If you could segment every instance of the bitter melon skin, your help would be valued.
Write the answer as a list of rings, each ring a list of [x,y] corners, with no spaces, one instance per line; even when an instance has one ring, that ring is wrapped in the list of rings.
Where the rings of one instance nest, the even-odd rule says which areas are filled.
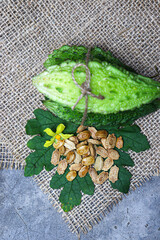
[[[115,113],[103,115],[103,114],[88,113],[87,118],[85,122],[85,125],[98,127],[101,126],[115,126],[117,127],[122,126],[128,124],[132,124],[135,120],[139,118],[147,115],[153,112],[154,112],[160,108],[160,100],[156,99],[158,100],[155,100],[151,103],[143,105],[139,108],[135,108],[134,110],[130,110],[121,112],[114,114]],[[81,119],[82,121],[83,114],[77,111],[78,110],[73,110],[58,103],[50,100],[46,100],[42,102],[47,108],[57,116],[67,121],[72,122],[77,124],[81,124]]]
[[[50,67],[55,65],[59,65],[65,61],[67,60],[74,61],[77,63],[82,62],[84,62],[85,64],[86,57],[88,50],[86,47],[82,46],[69,46],[65,45],[60,48],[53,51],[53,53],[49,55],[47,60],[44,62],[44,66],[46,69]],[[101,48],[97,47],[95,47],[90,50],[90,57],[89,57],[91,61],[102,62],[107,62],[118,68],[121,67],[122,67],[129,71],[134,72],[135,72],[131,67],[127,66],[124,64],[118,59],[114,57],[110,51],[104,52]]]
[[[98,113],[103,114],[116,113],[120,111],[124,111],[133,109],[139,107],[143,104],[147,104],[160,96],[160,83],[149,78],[130,72],[126,70],[121,67],[119,69],[115,67],[109,63],[105,62],[100,63],[91,60],[88,64],[91,74],[91,82],[90,86],[93,93],[97,95],[101,94],[106,98],[103,100],[98,99],[91,96],[88,97],[88,112]],[[51,100],[70,108],[74,105],[76,101],[81,94],[80,90],[74,83],[71,76],[72,68],[75,66],[76,62],[71,62],[70,60],[64,62],[59,65],[55,65],[50,67],[45,71],[37,76],[33,78],[33,85],[42,93]],[[86,77],[85,69],[81,67],[75,70],[75,78],[78,83],[81,84],[85,81]],[[84,112],[85,106],[85,98],[81,98],[83,99],[76,105],[76,110],[80,112]]]

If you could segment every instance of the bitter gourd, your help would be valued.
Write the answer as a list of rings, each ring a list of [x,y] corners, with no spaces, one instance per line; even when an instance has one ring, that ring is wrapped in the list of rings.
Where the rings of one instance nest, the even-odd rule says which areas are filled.
[[[145,104],[149,103],[160,96],[160,83],[146,77],[136,74],[131,68],[126,66],[120,61],[112,56],[110,52],[105,52],[99,48],[97,48],[91,49],[90,56],[90,60],[88,64],[91,74],[91,85],[92,93],[97,95],[101,94],[106,98],[103,100],[97,99],[89,96],[88,107],[88,117],[93,123],[93,119],[97,119],[95,122],[102,117],[106,119],[113,118],[115,121],[115,113],[128,117],[136,111],[139,117],[138,109]],[[71,75],[72,68],[77,63],[85,63],[86,53],[87,55],[87,49],[82,46],[79,47],[75,46],[71,47],[67,46],[63,46],[63,47],[53,52],[48,58],[44,64],[47,70],[33,78],[33,83],[37,88],[42,93],[52,101],[50,102],[43,102],[56,114],[61,116],[61,118],[65,118],[67,113],[67,119],[73,119],[73,116],[71,108],[74,104],[81,93],[80,89],[74,84]],[[84,67],[80,67],[75,70],[75,78],[80,85],[85,81],[86,76]],[[84,97],[78,104],[74,112],[78,119],[81,117],[85,107]],[[57,112],[58,106],[62,111]],[[132,112],[126,111],[128,110],[133,110]],[[125,117],[124,121],[126,121],[126,117]]]
[[[46,69],[54,65],[59,65],[65,61],[67,60],[74,61],[77,63],[82,62],[84,62],[85,64],[86,56],[88,51],[86,47],[82,46],[69,46],[65,45],[60,48],[53,51],[53,53],[49,55],[47,59],[44,63],[44,66]],[[104,52],[101,48],[95,47],[90,50],[90,57],[89,57],[91,61],[102,62],[106,62],[110,63],[117,68],[122,67],[129,71],[135,72],[132,68],[124,64],[118,59],[114,57],[110,51]]]
[[[104,114],[90,113],[87,114],[87,118],[85,122],[85,125],[98,127],[101,126],[118,126],[116,127],[122,126],[126,124],[131,124],[137,119],[144,116],[156,111],[160,108],[160,100],[156,99],[158,100],[155,100],[151,103],[143,105],[139,108],[134,108],[136,109],[121,112],[114,114],[114,113],[103,115]],[[78,110],[73,110],[56,102],[54,102],[50,100],[44,100],[43,103],[47,108],[57,116],[67,121],[72,122],[77,124],[81,124],[82,116],[83,118],[83,113],[76,111]]]

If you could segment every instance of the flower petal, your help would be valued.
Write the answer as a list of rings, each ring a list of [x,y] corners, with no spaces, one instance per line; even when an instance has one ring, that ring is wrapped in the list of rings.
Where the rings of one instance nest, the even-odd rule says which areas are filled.
[[[72,134],[65,134],[61,133],[59,134],[63,139],[67,139],[71,137],[72,136],[74,135]]]
[[[48,147],[52,145],[53,143],[53,141],[49,141],[47,140],[44,145],[44,147]]]
[[[60,124],[57,126],[56,133],[57,134],[58,134],[62,133],[65,128],[64,124]]]
[[[43,131],[46,132],[49,136],[53,136],[53,138],[56,134],[49,128],[47,128]]]

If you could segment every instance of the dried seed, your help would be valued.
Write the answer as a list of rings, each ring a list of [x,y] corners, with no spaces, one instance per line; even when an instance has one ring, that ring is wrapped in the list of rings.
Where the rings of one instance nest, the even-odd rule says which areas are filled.
[[[97,137],[95,135],[97,131],[96,128],[92,127],[88,127],[89,132],[90,130],[91,136],[93,139],[97,139]]]
[[[82,164],[86,166],[92,165],[94,162],[94,157],[90,156],[86,157],[82,159]]]
[[[116,143],[116,147],[119,149],[123,148],[123,140],[121,136],[119,138],[118,136]]]
[[[86,154],[82,155],[82,158],[85,158],[91,155],[89,150]]]
[[[71,150],[76,149],[75,144],[75,143],[67,139],[66,138],[64,145],[65,147]]]
[[[98,175],[96,170],[92,167],[89,169],[89,174],[91,178],[94,183],[97,183],[97,177]]]
[[[120,156],[119,157],[119,153],[115,150],[113,149],[109,149],[108,152],[108,157],[114,160],[118,160]]]
[[[95,150],[97,150],[97,145],[94,145]]]
[[[54,150],[56,151],[53,151],[51,159],[51,163],[55,166],[59,163],[60,155],[60,153],[58,149]]]
[[[58,165],[57,170],[58,174],[60,175],[64,173],[67,167],[67,163],[65,159],[63,160],[61,160]]]
[[[101,140],[102,146],[106,149],[108,149],[108,143],[107,138],[102,138]]]
[[[86,129],[88,127],[81,125],[80,125],[77,130],[77,133],[79,133]]]
[[[68,152],[72,151],[71,150],[67,148],[65,150],[64,156],[67,156]]]
[[[100,146],[96,148],[96,153],[103,157],[104,158],[108,157],[108,152],[102,147]]]
[[[67,173],[66,177],[68,181],[73,181],[77,175],[77,172],[75,171],[71,171]]]
[[[80,163],[76,163],[72,164],[69,168],[69,170],[79,171],[82,167],[82,164]]]
[[[88,142],[93,144],[96,145],[100,145],[101,143],[101,141],[94,139],[88,139]]]
[[[113,183],[114,183],[118,180],[118,176],[119,168],[116,166],[112,166],[114,167],[111,167],[109,174],[109,180]]]
[[[64,145],[64,140],[59,140],[56,142],[54,142],[53,146],[55,149],[59,149],[60,147]]]
[[[97,176],[96,180],[97,184],[103,184],[108,178],[108,172],[102,172]]]
[[[79,177],[81,177],[81,178],[85,176],[87,174],[88,170],[89,167],[87,166],[83,166],[79,171],[78,175],[79,173]]]
[[[114,162],[113,159],[109,158],[107,158],[104,162],[104,164],[102,170],[107,171],[110,169]]]
[[[66,159],[68,164],[70,164],[74,161],[75,157],[75,153],[72,151],[71,151],[67,153],[67,155]]]
[[[87,145],[89,143],[87,141],[83,141],[79,143],[75,146],[78,148],[84,145]]]
[[[61,146],[59,149],[59,151],[60,155],[64,155],[64,154],[66,150],[64,146]]]
[[[77,136],[80,141],[82,141],[86,140],[90,138],[90,132],[87,130],[80,132]]]
[[[94,168],[97,170],[95,171],[99,171],[102,170],[103,166],[103,158],[100,156],[99,155],[96,159],[94,166]]]
[[[96,155],[96,151],[92,143],[89,143],[90,155],[93,157],[97,156]]]
[[[82,159],[80,155],[75,151],[75,158],[74,163],[80,163]]]
[[[102,138],[106,138],[108,134],[106,130],[98,130],[95,134],[96,138],[101,139]]]
[[[83,155],[88,153],[89,149],[89,146],[85,145],[82,146],[78,148],[77,147],[77,152],[79,155]]]
[[[103,146],[107,149],[114,148],[116,144],[116,136],[113,134],[109,134],[107,138],[108,139],[101,139],[102,143]]]
[[[79,144],[77,143],[79,142],[77,137],[76,136],[72,136],[68,139],[71,141],[75,143],[75,144]]]

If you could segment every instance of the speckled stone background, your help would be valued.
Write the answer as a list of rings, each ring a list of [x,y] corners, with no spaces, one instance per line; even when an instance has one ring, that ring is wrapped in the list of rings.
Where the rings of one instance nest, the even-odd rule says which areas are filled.
[[[3,240],[76,240],[78,239],[76,235],[71,233],[67,225],[62,218],[60,213],[55,210],[49,202],[47,197],[36,184],[32,178],[25,178],[23,175],[23,171],[13,170],[0,170],[0,207],[1,211],[0,226],[0,239]],[[152,177],[151,181],[148,181],[125,198],[116,206],[114,206],[112,211],[97,225],[86,235],[81,235],[81,240],[160,240],[160,177]]]

